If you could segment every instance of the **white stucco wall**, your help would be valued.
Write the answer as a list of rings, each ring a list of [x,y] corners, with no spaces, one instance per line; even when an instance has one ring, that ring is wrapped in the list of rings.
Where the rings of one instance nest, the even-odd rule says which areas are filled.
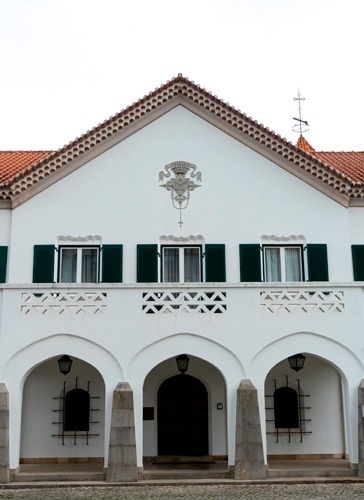
[[[142,466],[143,456],[156,454],[156,422],[142,422],[142,405],[154,406],[157,388],[164,379],[175,372],[173,357],[187,351],[196,361],[190,371],[208,387],[210,415],[210,454],[228,455],[230,464],[234,465],[236,393],[241,378],[250,378],[258,390],[262,427],[265,432],[264,386],[267,373],[276,366],[268,378],[282,376],[281,359],[300,351],[312,354],[301,377],[303,390],[311,394],[313,432],[303,443],[263,442],[267,454],[329,453],[348,452],[352,462],[357,460],[357,423],[356,390],[363,376],[363,289],[360,283],[352,284],[351,244],[364,244],[364,209],[344,207],[182,107],[178,107],[11,211],[0,210],[0,244],[9,245],[8,284],[1,287],[0,372],[11,394],[11,466],[17,467],[20,449],[24,457],[76,456],[107,456],[112,392],[119,381],[128,381],[134,392],[138,465]],[[123,284],[31,286],[34,244],[57,244],[58,236],[75,236],[100,235],[102,244],[123,244]],[[136,244],[158,243],[163,235],[178,237],[200,236],[205,243],[225,243],[227,283],[186,285],[180,287],[136,284]],[[58,445],[56,439],[43,436],[51,433],[49,421],[50,402],[62,377],[52,371],[49,359],[65,353],[82,360],[80,378],[89,376],[101,387],[104,380],[104,433],[87,450]],[[330,283],[286,284],[240,284],[239,243],[262,243],[264,234],[292,242],[299,236],[302,243],[327,243]],[[174,289],[209,293],[217,290],[226,294],[226,311],[221,314],[174,313],[145,315],[142,306],[143,293],[150,291],[159,293]],[[166,164],[178,160],[195,163],[202,174],[202,186],[191,193],[190,206],[183,213],[183,229],[178,226],[179,212],[172,207],[169,193],[158,185],[158,174]],[[60,314],[50,307],[41,311],[27,307],[38,293],[48,294],[50,303],[53,296],[76,294],[81,303],[88,291],[102,293],[103,313],[73,312],[70,307]],[[292,310],[269,311],[261,296],[282,292],[290,293]],[[335,311],[326,307],[324,297],[334,297],[341,305]],[[301,307],[311,300],[324,305],[313,309]],[[223,411],[215,412],[217,402],[227,403]],[[25,381],[22,413],[22,385]],[[40,401],[34,409],[32,401]]]

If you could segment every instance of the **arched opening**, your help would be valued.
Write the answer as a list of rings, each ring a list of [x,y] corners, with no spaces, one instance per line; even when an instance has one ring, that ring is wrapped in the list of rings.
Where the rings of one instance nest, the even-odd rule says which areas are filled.
[[[104,461],[104,442],[105,386],[101,375],[94,367],[82,360],[73,356],[73,363],[71,371],[65,377],[59,370],[57,361],[58,356],[43,362],[30,372],[24,384],[23,393],[20,451],[20,464],[63,463],[81,464],[89,462],[91,457],[93,462],[101,467]]]
[[[196,378],[185,373],[184,375],[176,375],[169,378],[162,383],[158,391],[157,405],[158,419],[158,455],[166,455],[197,456],[207,455],[209,451],[208,446],[208,394],[206,388],[203,383]]]
[[[299,428],[299,416],[298,395],[296,390],[292,388],[288,387],[281,387],[276,389],[273,396],[274,408],[274,415],[275,427],[276,429],[283,428]]]
[[[342,380],[341,375],[334,366],[327,361],[319,357],[305,353],[306,357],[304,368],[297,372],[291,369],[287,359],[281,361],[271,369],[266,378],[265,385],[265,408],[268,461],[278,457],[286,459],[304,457],[313,459],[317,456],[331,458],[344,458],[347,452],[346,446],[342,386]]]
[[[64,404],[64,431],[75,431],[73,432],[81,431],[88,432],[90,427],[90,395],[88,391],[80,388],[75,388],[66,393]]]

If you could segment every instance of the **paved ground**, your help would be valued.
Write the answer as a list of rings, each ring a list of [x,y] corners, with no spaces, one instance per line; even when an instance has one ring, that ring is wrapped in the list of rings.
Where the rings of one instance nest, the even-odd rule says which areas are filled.
[[[341,500],[364,499],[364,483],[319,483],[317,484],[278,484],[256,485],[183,485],[145,486],[89,487],[64,487],[19,489],[15,490],[0,489],[0,499],[54,500],[114,500],[118,499],[133,500],[151,499],[174,500],[211,500],[215,499],[224,500],[252,499],[259,500],[270,500],[274,499],[285,500],[299,500],[303,499],[320,500]]]

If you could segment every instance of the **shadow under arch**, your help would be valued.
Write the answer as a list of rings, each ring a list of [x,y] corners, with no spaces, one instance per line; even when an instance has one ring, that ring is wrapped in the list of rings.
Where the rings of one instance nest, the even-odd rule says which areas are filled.
[[[241,379],[245,378],[245,370],[242,364],[236,355],[229,349],[215,341],[199,335],[190,333],[177,333],[164,338],[160,339],[145,346],[132,358],[126,370],[126,375],[130,380],[137,381],[139,386],[142,387],[146,377],[154,367],[166,360],[183,353],[189,354],[205,361],[209,363],[218,370],[226,383],[233,381],[238,385]]]
[[[101,345],[95,342],[73,334],[57,333],[31,343],[25,346],[14,354],[8,361],[4,368],[4,374],[11,373],[11,384],[3,374],[3,380],[8,384],[22,389],[24,383],[31,371],[44,362],[52,358],[66,353],[82,360],[93,366],[100,374],[103,379],[106,386],[110,384],[115,385],[115,381],[119,380],[123,380],[123,371],[120,365],[112,353],[111,353]]]

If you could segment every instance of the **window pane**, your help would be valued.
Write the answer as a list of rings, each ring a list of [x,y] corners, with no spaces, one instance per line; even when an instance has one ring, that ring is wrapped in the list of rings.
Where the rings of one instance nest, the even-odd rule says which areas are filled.
[[[285,248],[285,259],[286,277],[286,281],[302,281],[301,270],[301,253],[299,248]]]
[[[179,282],[179,248],[164,248],[163,253],[163,282]]]
[[[96,248],[90,248],[88,249],[82,249],[82,257],[81,280],[82,283],[97,283],[97,259],[98,253]]]
[[[265,261],[266,281],[275,282],[281,281],[281,275],[280,252],[280,248],[265,248]]]
[[[184,248],[184,282],[196,282],[201,281],[200,274],[200,255],[199,248]]]
[[[76,283],[77,263],[77,249],[67,248],[63,248],[61,255],[61,266],[60,281],[63,283]]]

